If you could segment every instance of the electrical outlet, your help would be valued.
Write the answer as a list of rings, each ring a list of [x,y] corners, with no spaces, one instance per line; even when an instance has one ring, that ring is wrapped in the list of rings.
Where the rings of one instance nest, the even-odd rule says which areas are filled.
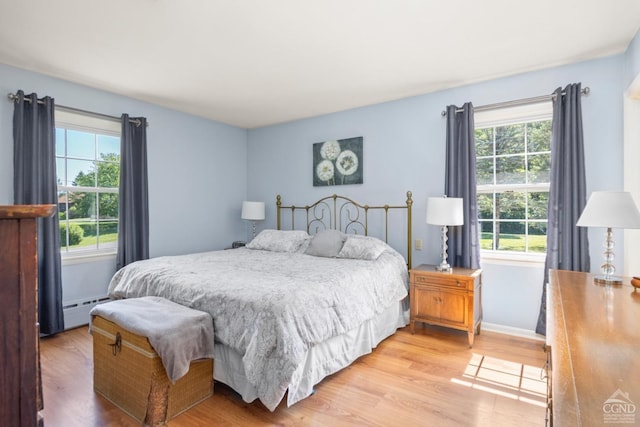
[[[418,250],[422,250],[423,248],[423,243],[422,239],[415,239],[415,249]]]

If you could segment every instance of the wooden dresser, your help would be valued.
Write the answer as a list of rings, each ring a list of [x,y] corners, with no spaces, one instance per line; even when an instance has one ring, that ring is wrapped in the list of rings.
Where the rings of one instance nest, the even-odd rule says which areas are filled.
[[[469,346],[473,345],[475,334],[479,334],[482,316],[481,297],[481,269],[468,269],[455,267],[449,272],[443,272],[437,271],[435,266],[423,264],[410,270],[410,324],[411,332],[414,333],[416,321],[467,331]]]
[[[640,291],[635,291],[626,278],[623,285],[607,286],[595,283],[591,274],[551,269],[547,291],[547,335],[549,398],[548,424],[558,426],[585,426],[615,424],[640,424]]]
[[[37,318],[38,305],[37,298],[37,251],[36,218],[52,216],[56,209],[55,205],[16,205],[12,206],[0,206],[0,305],[0,331],[2,335],[0,357],[0,425],[26,427],[42,425],[42,419],[39,412],[42,407],[39,368],[38,344],[39,340]]]

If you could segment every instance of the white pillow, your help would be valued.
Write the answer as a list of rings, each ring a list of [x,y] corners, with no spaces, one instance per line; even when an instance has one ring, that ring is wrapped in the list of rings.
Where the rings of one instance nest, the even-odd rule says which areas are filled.
[[[365,260],[375,260],[388,248],[387,244],[377,238],[366,236],[348,236],[343,246],[338,255],[338,258],[345,258]]]
[[[312,237],[307,248],[304,253],[308,255],[323,257],[337,257],[343,246],[346,237],[342,232],[331,229],[326,230],[322,230]]]
[[[292,253],[297,251],[310,237],[305,231],[297,230],[263,230],[250,242],[245,247],[251,249],[264,250],[278,252],[287,252]]]

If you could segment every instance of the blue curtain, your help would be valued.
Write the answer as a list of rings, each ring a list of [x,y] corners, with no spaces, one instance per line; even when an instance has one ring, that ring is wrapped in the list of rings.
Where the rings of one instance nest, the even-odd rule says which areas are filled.
[[[581,83],[567,85],[563,92],[560,87],[553,93],[553,109],[551,147],[551,169],[548,214],[547,239],[547,251],[545,263],[542,299],[536,329],[537,333],[546,334],[546,284],[548,283],[549,269],[557,269],[586,272],[590,270],[590,263],[587,232],[586,227],[577,227],[576,223],[586,204],[586,186],[582,119],[581,108]]]
[[[26,97],[23,91],[19,90],[15,101],[13,121],[14,155],[14,204],[57,204],[57,180],[55,150],[54,100],[48,96],[39,100],[34,92]],[[64,319],[62,305],[62,290],[59,221],[57,213],[50,218],[38,218],[37,223],[38,263],[38,317],[40,325],[40,332],[44,334],[54,334],[64,330]]]
[[[480,252],[476,188],[476,162],[474,130],[474,111],[472,103],[465,103],[461,112],[456,112],[459,108],[454,105],[447,106],[446,152],[445,193],[448,197],[463,198],[464,216],[462,226],[450,227],[448,233],[448,256],[451,267],[480,268]]]
[[[135,261],[149,258],[149,186],[147,176],[147,119],[143,117],[130,118],[128,114],[122,114],[122,133],[120,141],[120,191],[118,239],[118,251],[116,259],[117,268],[119,269]]]
[[[121,154],[120,182],[119,193],[119,223],[117,261],[117,268],[119,269],[132,262],[149,258],[149,223],[147,162],[146,117],[131,118],[126,114],[122,114]]]

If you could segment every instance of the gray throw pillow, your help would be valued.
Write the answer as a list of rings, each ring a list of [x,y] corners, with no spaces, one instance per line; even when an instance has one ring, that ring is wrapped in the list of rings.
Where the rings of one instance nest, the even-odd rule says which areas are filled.
[[[336,257],[342,248],[346,237],[344,234],[336,230],[324,230],[319,232],[310,240],[309,245],[305,251],[305,254],[314,256],[325,257]]]

